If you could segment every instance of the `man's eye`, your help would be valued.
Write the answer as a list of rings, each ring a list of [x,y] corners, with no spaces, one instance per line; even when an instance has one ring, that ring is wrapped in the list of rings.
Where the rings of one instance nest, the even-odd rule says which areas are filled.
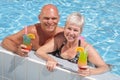
[[[43,19],[50,20],[48,19],[50,18],[46,17]]]
[[[52,20],[56,20],[58,18],[52,18]]]

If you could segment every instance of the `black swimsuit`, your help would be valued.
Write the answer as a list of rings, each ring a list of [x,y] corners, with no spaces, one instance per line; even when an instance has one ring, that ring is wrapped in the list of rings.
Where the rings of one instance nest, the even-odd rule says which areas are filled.
[[[65,43],[64,41],[60,48],[53,52],[51,52],[52,54],[53,55],[59,58],[63,59],[65,59],[60,56],[62,47],[66,44]],[[73,63],[77,63],[79,56],[79,54],[77,54],[74,58],[69,60],[67,59],[69,61]],[[81,42],[81,40],[79,40],[78,46],[80,46]]]

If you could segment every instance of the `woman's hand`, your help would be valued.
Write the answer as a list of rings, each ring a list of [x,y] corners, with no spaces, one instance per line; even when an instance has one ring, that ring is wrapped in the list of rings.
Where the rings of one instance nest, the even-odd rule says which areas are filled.
[[[49,71],[53,71],[57,64],[57,62],[52,60],[48,60],[46,64],[47,68]]]
[[[78,69],[78,71],[79,75],[84,76],[89,76],[90,74],[90,68],[88,67],[85,69],[80,68],[82,69]]]

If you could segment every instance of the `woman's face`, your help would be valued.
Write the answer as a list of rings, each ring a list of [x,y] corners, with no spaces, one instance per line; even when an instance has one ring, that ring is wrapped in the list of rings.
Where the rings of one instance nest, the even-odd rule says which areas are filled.
[[[64,35],[68,42],[73,42],[77,40],[81,32],[80,28],[81,29],[80,27],[73,24],[67,23],[64,29]]]

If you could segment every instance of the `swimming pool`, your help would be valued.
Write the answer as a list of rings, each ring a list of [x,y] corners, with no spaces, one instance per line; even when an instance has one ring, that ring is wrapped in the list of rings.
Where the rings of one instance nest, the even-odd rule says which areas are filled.
[[[40,9],[43,5],[50,3],[54,4],[59,7],[58,8],[60,12],[60,20],[59,25],[63,27],[66,20],[67,15],[75,11],[80,12],[85,16],[85,22],[83,34],[87,41],[91,43],[95,47],[106,62],[110,64],[114,65],[112,72],[113,73],[120,75],[120,62],[119,64],[120,58],[120,46],[119,48],[120,42],[120,18],[120,5],[119,0],[78,0],[73,0],[69,1],[65,0],[45,0],[47,1],[39,0],[1,0],[0,3],[0,41],[6,36],[15,33],[23,28],[24,26],[36,23],[38,20],[37,16],[38,16]]]

